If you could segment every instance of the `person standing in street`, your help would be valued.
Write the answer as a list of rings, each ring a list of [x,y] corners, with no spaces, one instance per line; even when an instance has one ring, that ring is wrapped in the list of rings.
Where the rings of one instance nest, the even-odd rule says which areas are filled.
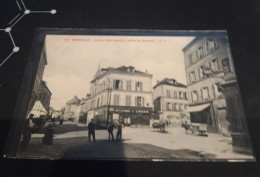
[[[89,142],[91,142],[91,135],[93,139],[93,142],[97,142],[95,140],[95,126],[94,119],[91,119],[91,121],[88,125],[88,132]]]
[[[34,114],[30,114],[28,119],[26,119],[25,124],[23,131],[23,137],[22,144],[25,150],[26,149],[27,149],[28,146],[30,142],[31,138],[32,131],[33,127],[33,121],[32,121]]]
[[[121,141],[122,129],[122,125],[120,124],[119,123],[118,127],[116,139],[117,141]]]
[[[108,130],[109,135],[108,139],[110,142],[110,136],[112,136],[112,141],[114,141],[114,139],[113,130],[114,126],[112,122],[110,125],[109,123]]]

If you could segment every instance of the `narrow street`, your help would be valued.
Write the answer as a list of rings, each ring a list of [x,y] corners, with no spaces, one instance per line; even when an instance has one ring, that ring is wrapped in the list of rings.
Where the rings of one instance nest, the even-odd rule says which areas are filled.
[[[166,133],[157,132],[157,129],[152,129],[148,127],[136,128],[127,127],[123,128],[122,141],[119,142],[115,141],[108,141],[108,134],[106,130],[96,130],[96,138],[97,142],[88,142],[88,133],[85,125],[68,122],[65,122],[65,124],[55,127],[54,145],[45,145],[40,142],[44,134],[33,134],[30,144],[26,152],[20,152],[18,156],[21,158],[50,158],[55,159],[59,158],[66,159],[123,159],[127,158],[132,159],[132,158],[147,159],[151,158],[158,159],[174,159],[178,160],[185,159],[238,159],[249,158],[250,156],[234,153],[232,150],[231,138],[225,137],[218,134],[211,134],[207,137],[197,136],[190,134],[186,134],[183,128],[179,127],[170,127],[166,128]],[[114,138],[116,135],[116,128],[114,131]]]

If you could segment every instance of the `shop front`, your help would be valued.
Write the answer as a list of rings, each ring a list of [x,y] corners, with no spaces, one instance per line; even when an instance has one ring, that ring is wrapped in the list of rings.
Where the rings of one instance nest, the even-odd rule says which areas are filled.
[[[186,111],[190,113],[190,122],[193,123],[198,123],[207,124],[207,131],[210,132],[216,132],[216,125],[213,114],[211,113],[213,112],[212,108],[211,103],[204,103],[206,104],[202,104],[193,106],[189,106],[189,107]]]
[[[126,107],[116,107],[114,106],[110,108],[109,111],[110,122],[113,121],[113,123],[117,124],[119,123],[125,125],[123,126],[138,125],[149,125],[150,123],[150,118],[152,118],[152,108],[148,108]]]

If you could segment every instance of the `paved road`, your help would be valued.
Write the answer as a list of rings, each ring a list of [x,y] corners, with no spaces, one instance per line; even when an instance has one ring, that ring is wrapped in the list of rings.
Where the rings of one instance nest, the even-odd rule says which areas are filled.
[[[215,158],[215,155],[211,154],[202,154],[198,152],[186,149],[175,150],[171,150],[155,146],[150,144],[128,143],[123,141],[119,142],[115,141],[99,140],[96,142],[88,142],[86,137],[73,137],[75,138],[56,139],[54,145],[43,145],[41,142],[41,138],[33,138],[27,151],[28,152],[20,152],[19,157],[22,158],[44,158],[42,159],[50,158],[55,159],[59,158],[64,159],[127,159],[132,159],[136,158],[141,159],[148,159],[152,158],[157,159],[200,159]]]

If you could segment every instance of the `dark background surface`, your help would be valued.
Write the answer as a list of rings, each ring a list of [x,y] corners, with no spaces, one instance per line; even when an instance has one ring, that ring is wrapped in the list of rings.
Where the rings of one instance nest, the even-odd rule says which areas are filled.
[[[259,103],[260,97],[260,71],[259,67],[260,45],[259,25],[260,21],[260,1],[254,0],[232,0],[228,1],[220,0],[216,1],[202,0],[179,1],[175,0],[167,1],[146,1],[94,0],[24,0],[28,10],[47,10],[56,9],[58,13],[54,15],[46,14],[30,14],[26,16],[13,27],[12,32],[16,45],[20,47],[20,51],[12,56],[0,69],[0,151],[2,156],[13,112],[15,108],[18,94],[20,86],[32,45],[35,29],[39,27],[58,28],[135,29],[182,30],[206,30],[227,29],[229,36],[233,58],[236,69],[249,129],[256,158],[259,159],[260,139],[260,107]],[[186,176],[260,176],[260,166],[258,162],[243,163],[239,162],[235,163],[189,162],[132,162],[110,161],[66,161],[28,160],[0,159],[0,176],[6,172],[4,176],[72,176],[79,175],[86,176],[91,174],[95,174],[99,176],[112,176],[116,175],[123,176]],[[8,23],[18,14],[18,8],[15,1],[5,0],[0,0],[0,28],[4,28],[8,27]],[[12,44],[7,33],[0,32],[0,62],[12,51]]]

